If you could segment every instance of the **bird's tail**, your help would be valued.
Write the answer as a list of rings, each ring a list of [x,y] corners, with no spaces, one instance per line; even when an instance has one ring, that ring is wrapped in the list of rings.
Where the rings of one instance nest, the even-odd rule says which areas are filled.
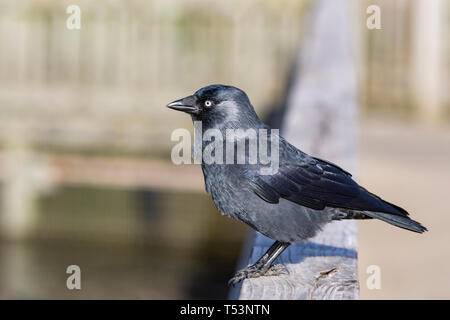
[[[404,215],[400,215],[388,213],[378,212],[370,212],[366,211],[363,213],[367,216],[381,220],[398,227],[419,233],[422,233],[428,229],[423,226],[418,222],[409,218],[408,216]]]

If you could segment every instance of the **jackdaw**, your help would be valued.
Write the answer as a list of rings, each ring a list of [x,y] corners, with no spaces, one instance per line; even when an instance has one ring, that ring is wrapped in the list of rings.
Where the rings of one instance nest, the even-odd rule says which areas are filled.
[[[280,274],[286,272],[283,266],[272,264],[277,257],[293,242],[306,240],[316,235],[324,225],[332,221],[346,219],[378,219],[398,227],[420,233],[427,230],[424,226],[408,217],[408,213],[402,208],[384,200],[360,186],[351,178],[351,174],[331,162],[311,156],[299,150],[280,136],[270,131],[269,127],[260,121],[245,92],[233,86],[219,85],[210,85],[199,90],[192,95],[169,103],[167,107],[190,114],[194,121],[200,121],[203,130],[214,129],[222,134],[224,142],[227,138],[227,130],[241,129],[245,132],[250,129],[269,133],[265,136],[256,135],[256,139],[265,141],[258,141],[258,146],[270,144],[275,134],[278,144],[278,169],[268,173],[261,172],[262,164],[249,162],[250,152],[246,147],[244,154],[245,161],[236,161],[237,148],[224,149],[225,153],[233,150],[233,161],[202,162],[202,166],[206,190],[211,196],[218,210],[225,215],[243,222],[259,232],[276,241],[269,249],[255,264],[238,271],[229,283],[233,285],[246,278]],[[201,139],[202,153],[213,139]],[[250,135],[244,139],[250,144]],[[240,140],[235,135],[233,143]]]

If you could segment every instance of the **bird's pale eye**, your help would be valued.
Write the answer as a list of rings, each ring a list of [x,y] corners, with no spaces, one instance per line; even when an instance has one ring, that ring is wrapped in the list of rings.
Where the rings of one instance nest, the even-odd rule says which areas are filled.
[[[211,107],[213,104],[211,100],[206,100],[204,103],[205,107]]]

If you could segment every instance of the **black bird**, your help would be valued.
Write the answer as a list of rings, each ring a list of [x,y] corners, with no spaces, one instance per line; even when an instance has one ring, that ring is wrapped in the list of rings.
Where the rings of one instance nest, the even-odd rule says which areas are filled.
[[[408,213],[403,209],[384,200],[360,186],[351,178],[351,174],[332,163],[309,155],[299,150],[280,136],[276,136],[279,142],[279,169],[268,175],[261,173],[262,164],[250,164],[248,149],[245,153],[245,164],[202,163],[202,170],[204,175],[206,190],[210,194],[218,210],[223,214],[242,221],[261,233],[275,241],[268,251],[253,265],[241,270],[230,280],[230,284],[234,284],[246,278],[280,274],[286,271],[279,265],[271,266],[275,259],[293,242],[306,240],[314,236],[326,224],[334,220],[351,219],[379,219],[395,226],[420,233],[427,230],[424,226],[408,217]],[[218,129],[225,139],[227,129],[271,129],[260,121],[245,92],[233,86],[217,85],[210,85],[199,90],[192,95],[168,104],[169,108],[185,112],[192,116],[193,121],[201,121],[203,130]],[[202,141],[202,151],[208,146],[208,141]],[[270,145],[271,135],[267,135],[267,145]]]

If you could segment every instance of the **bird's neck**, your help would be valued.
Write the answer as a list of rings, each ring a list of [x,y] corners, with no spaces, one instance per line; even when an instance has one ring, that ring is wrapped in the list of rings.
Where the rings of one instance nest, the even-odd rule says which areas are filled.
[[[215,119],[197,117],[193,117],[194,126],[200,125],[203,131],[204,132],[208,130],[218,130],[224,134],[230,130],[238,130],[240,129],[245,131],[251,129],[251,130],[268,129],[269,127],[262,122],[257,118],[242,118],[224,119],[220,121],[215,121]]]

